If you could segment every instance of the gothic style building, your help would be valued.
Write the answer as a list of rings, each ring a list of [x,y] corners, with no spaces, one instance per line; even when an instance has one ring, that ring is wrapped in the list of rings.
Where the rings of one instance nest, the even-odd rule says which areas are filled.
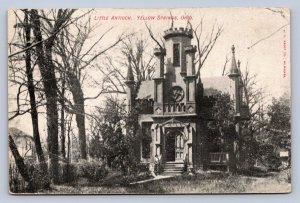
[[[177,28],[166,30],[164,34],[165,44],[165,49],[158,48],[153,51],[157,60],[153,78],[142,82],[137,92],[134,92],[134,78],[131,66],[129,65],[126,81],[127,89],[127,98],[129,110],[134,107],[139,109],[140,114],[138,119],[140,127],[138,131],[140,138],[140,159],[142,163],[152,163],[155,155],[158,155],[164,168],[172,171],[176,168],[182,169],[184,161],[188,162],[190,168],[201,169],[214,165],[223,165],[228,166],[231,152],[224,152],[210,150],[209,146],[209,122],[211,119],[211,110],[214,95],[212,90],[216,90],[229,93],[234,101],[236,133],[239,134],[240,129],[239,122],[245,109],[242,104],[242,85],[240,77],[239,64],[236,63],[234,46],[232,49],[232,61],[231,68],[227,76],[207,79],[198,77],[195,68],[195,57],[196,47],[190,44],[193,37],[192,29]]]

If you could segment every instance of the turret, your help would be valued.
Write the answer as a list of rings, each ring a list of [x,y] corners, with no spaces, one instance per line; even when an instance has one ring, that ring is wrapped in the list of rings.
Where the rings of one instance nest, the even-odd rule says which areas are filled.
[[[128,67],[127,74],[126,78],[125,83],[127,87],[126,89],[127,97],[127,112],[130,112],[134,105],[134,99],[135,101],[134,94],[134,77],[131,65],[131,57],[128,57]]]
[[[233,94],[234,101],[235,116],[240,117],[240,107],[241,103],[240,80],[240,71],[238,68],[235,57],[235,48],[233,44],[232,46],[232,56],[231,67],[229,72],[228,77],[233,80],[233,85],[234,91],[233,89],[234,95]]]
[[[196,46],[188,45],[190,46],[185,47],[184,52],[185,50],[186,58],[186,64],[187,76],[191,76],[195,75],[195,64],[194,62],[195,58]]]
[[[166,49],[167,53],[166,54],[167,56],[171,61],[174,70],[175,69],[180,68],[180,71],[181,75],[185,76],[186,74],[186,66],[185,47],[191,46],[191,40],[193,37],[193,33],[191,29],[181,27],[172,29],[174,28],[169,29],[164,32],[165,33],[164,38],[166,43],[165,44]],[[166,73],[169,73],[173,71],[171,70],[167,70],[170,71]]]
[[[186,84],[186,99],[187,109],[189,113],[194,113],[196,110],[196,88],[196,81],[197,77],[195,74],[195,65],[194,60],[195,62],[195,57],[196,47],[191,45],[189,45],[184,48],[184,49],[186,60],[186,75],[184,79],[184,80]]]
[[[156,66],[155,69],[155,75],[153,79],[154,81],[154,114],[163,114],[164,94],[164,58],[166,53],[164,48],[157,48],[155,49],[154,50],[154,55],[156,56],[157,60]]]
[[[161,48],[155,48],[154,50],[154,54],[156,57],[156,61],[155,74],[154,78],[163,78],[164,76],[164,58],[166,54],[166,53],[165,49]]]
[[[228,76],[232,79],[236,78],[240,76],[240,73],[237,67],[237,65],[235,57],[235,48],[233,44],[232,47],[232,58],[230,71]]]

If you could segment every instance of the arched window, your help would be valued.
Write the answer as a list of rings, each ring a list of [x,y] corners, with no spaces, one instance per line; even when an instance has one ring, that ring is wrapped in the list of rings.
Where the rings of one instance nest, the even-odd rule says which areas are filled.
[[[173,66],[180,66],[180,44],[176,43],[178,44],[173,44]]]
[[[142,157],[145,158],[150,158],[150,145],[152,141],[151,132],[151,127],[152,123],[142,123]]]

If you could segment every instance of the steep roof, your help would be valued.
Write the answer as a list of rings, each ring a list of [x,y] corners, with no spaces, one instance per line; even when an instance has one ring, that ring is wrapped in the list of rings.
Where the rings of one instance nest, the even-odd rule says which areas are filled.
[[[216,94],[217,92],[213,90],[217,90],[223,93],[230,93],[231,91],[231,79],[227,76],[219,76],[221,77],[216,77],[202,78],[201,80],[203,84],[204,90],[204,96],[212,96]],[[149,80],[145,81],[142,81],[137,95],[137,99],[154,99],[154,80]]]
[[[27,134],[19,129],[14,127],[10,127],[9,130],[9,134],[11,135],[14,140],[22,137],[23,138],[27,138],[33,140],[33,137],[32,136]]]
[[[201,80],[203,84],[204,92],[204,96],[212,96],[216,94],[216,92],[214,91],[212,91],[212,89],[220,91],[223,93],[230,93],[231,91],[231,79],[227,76],[219,76],[221,77],[216,77],[202,78]]]
[[[149,80],[145,81],[142,81],[137,95],[137,99],[154,99],[154,80]]]
[[[229,73],[229,77],[236,77],[240,76],[240,74],[239,70],[237,66],[237,63],[235,57],[235,48],[233,44],[232,46],[232,56],[231,67]],[[240,63],[239,60],[238,63]]]

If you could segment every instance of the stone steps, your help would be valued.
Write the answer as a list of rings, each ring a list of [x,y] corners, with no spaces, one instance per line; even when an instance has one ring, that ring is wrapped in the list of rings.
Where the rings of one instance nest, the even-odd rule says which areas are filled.
[[[178,175],[182,174],[184,166],[184,163],[180,162],[167,162],[163,164],[163,175],[169,175],[171,176]]]

